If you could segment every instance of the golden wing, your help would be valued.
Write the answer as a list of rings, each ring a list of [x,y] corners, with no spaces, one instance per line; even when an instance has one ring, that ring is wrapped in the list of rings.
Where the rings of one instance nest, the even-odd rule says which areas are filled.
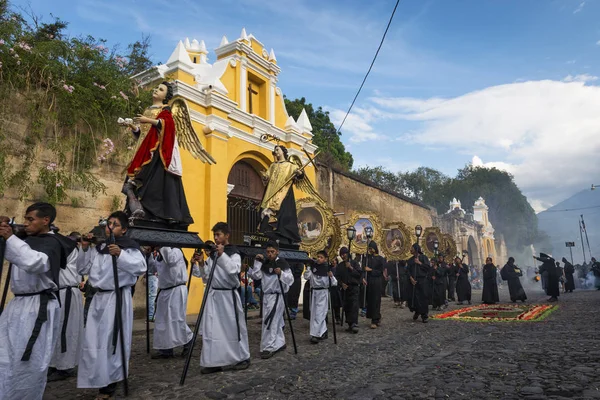
[[[310,181],[305,174],[301,179],[296,180],[295,184],[297,188],[312,197],[316,200],[321,204],[325,205],[326,204]]]
[[[290,155],[288,159],[291,162],[296,165],[300,168],[303,166],[302,162],[299,156],[297,155]]]
[[[216,164],[216,160],[205,150],[200,141],[197,134],[194,129],[192,124],[187,104],[183,99],[177,98],[170,103],[170,104],[176,131],[177,140],[181,147],[190,152],[193,157],[209,164]]]

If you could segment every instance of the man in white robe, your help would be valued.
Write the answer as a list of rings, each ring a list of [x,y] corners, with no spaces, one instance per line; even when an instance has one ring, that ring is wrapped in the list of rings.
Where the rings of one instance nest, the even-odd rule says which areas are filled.
[[[79,289],[80,277],[77,272],[77,260],[79,252],[76,247],[67,259],[67,265],[65,269],[61,269],[59,277],[60,315],[60,320],[59,324],[60,330],[59,338],[56,342],[53,356],[50,365],[48,376],[48,381],[54,381],[66,379],[76,375],[75,369],[78,361],[80,344],[83,333],[83,296]],[[72,232],[69,238],[74,237]]]
[[[266,260],[261,253],[256,258],[253,268],[248,272],[252,279],[261,281],[263,293],[263,313],[261,343],[261,358],[266,359],[270,358],[276,353],[286,348],[285,337],[283,329],[285,325],[284,318],[285,306],[284,297],[295,280],[288,264],[283,258],[278,257],[279,251],[278,244],[274,242],[269,242],[266,248]]]
[[[310,307],[310,327],[311,343],[316,344],[323,340],[327,339],[328,335],[326,318],[329,310],[329,305],[330,287],[337,286],[337,281],[330,269],[328,261],[328,254],[324,251],[319,251],[317,255],[317,263],[307,268],[304,274],[305,279],[310,281],[311,298]]]
[[[127,372],[131,349],[133,318],[133,308],[131,290],[138,277],[144,274],[147,268],[145,259],[136,243],[124,236],[128,226],[128,216],[120,211],[111,214],[108,220],[116,240],[116,244],[104,244],[90,248],[88,242],[83,241],[78,260],[78,274],[88,276],[88,281],[95,292],[89,308],[80,354],[77,381],[77,388],[99,388],[99,398],[113,399],[118,382],[124,380],[119,333],[115,334],[115,322],[116,296],[113,273],[112,256],[117,256],[118,277],[122,301],[121,311]],[[106,226],[107,237],[111,234]]]
[[[174,354],[173,349],[180,346],[184,346],[182,356],[186,356],[193,334],[187,324],[186,319],[187,298],[188,294],[186,286],[187,280],[187,266],[182,250],[178,248],[163,247],[158,250],[160,254],[159,258],[150,257],[148,263],[148,269],[155,268],[158,275],[158,290],[155,312],[155,319],[153,339],[153,348],[159,351],[153,355],[152,359],[159,359],[172,358]]]
[[[48,203],[35,203],[26,210],[25,223],[26,239],[22,240],[14,235],[6,217],[0,217],[0,235],[5,241],[5,259],[12,264],[10,278],[11,289],[15,296],[8,304],[0,317],[0,400],[41,400],[46,386],[48,368],[59,332],[60,307],[56,295],[59,270],[66,255],[58,241],[50,236],[50,225],[56,217],[56,209]],[[35,330],[39,328],[39,335],[35,335]]]
[[[222,371],[224,368],[238,370],[242,370],[248,368],[250,364],[250,356],[247,331],[241,299],[239,294],[241,265],[241,257],[237,248],[229,243],[230,230],[227,224],[219,221],[212,229],[216,246],[207,262],[200,262],[200,255],[194,256],[193,276],[202,277],[207,284],[213,267],[215,268],[210,287],[205,288],[208,292],[204,313],[201,320],[202,346],[200,363],[201,367],[201,373],[206,374]],[[216,256],[216,268],[214,261]]]

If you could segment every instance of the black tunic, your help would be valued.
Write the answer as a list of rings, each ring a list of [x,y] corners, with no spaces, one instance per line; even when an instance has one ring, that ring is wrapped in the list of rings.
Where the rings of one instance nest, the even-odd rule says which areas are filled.
[[[471,301],[471,296],[472,290],[471,285],[469,281],[469,268],[466,264],[461,264],[458,268],[458,274],[456,282],[456,291],[458,302]]]
[[[380,307],[381,309],[382,283],[381,285],[385,261],[385,259],[378,255],[368,255],[366,258],[366,262],[365,267],[369,267],[373,270],[367,273],[366,272],[367,282],[367,294],[366,292],[367,302],[366,306],[367,308],[366,317],[371,319],[375,323],[381,319]]]
[[[554,259],[550,258],[541,259],[536,257],[536,259],[544,263],[539,268],[540,275],[546,273],[547,275],[546,291],[547,295],[555,298],[560,295],[559,282],[559,276],[558,269],[555,263]]]
[[[301,280],[302,274],[304,270],[304,263],[295,263],[290,266],[292,273],[294,277],[294,282],[289,289],[287,293],[287,298],[288,306],[292,309],[297,309],[299,304],[299,299],[301,288]]]
[[[494,304],[499,302],[499,296],[497,284],[497,267],[492,264],[486,264],[483,268],[483,283],[482,302],[488,304]]]
[[[259,231],[263,233],[268,237],[274,240],[278,240],[282,243],[292,244],[301,242],[298,227],[298,222],[296,208],[296,204],[293,189],[293,185],[291,185],[284,199],[281,204],[280,208],[276,215],[277,220],[275,228],[269,222],[269,216],[265,216],[261,221]]]
[[[415,262],[415,256],[410,258],[407,263],[407,269],[409,276],[413,278],[416,281],[416,285],[412,285],[409,277],[409,282],[408,286],[409,290],[409,297],[408,301],[410,311],[417,313],[423,316],[427,316],[429,307],[428,306],[431,295],[431,288],[428,277],[431,275],[432,269],[426,256],[421,253],[418,257],[421,263],[420,265]]]
[[[502,279],[507,281],[511,300],[513,302],[520,300],[524,302],[527,298],[526,294],[520,282],[520,277],[522,276],[522,272],[516,268],[514,264],[507,264],[502,268],[501,273]]]
[[[182,181],[182,177],[171,173],[166,170],[161,160],[159,151],[155,151],[149,164],[145,165],[136,175],[135,180],[137,187],[137,195],[145,211],[151,215],[145,216],[148,218],[155,217],[172,222],[177,222],[185,224],[192,224],[193,222],[186,199]]]
[[[448,265],[449,272],[448,273],[447,281],[448,279],[448,299],[453,301],[455,300],[456,286],[457,276],[459,272],[459,267],[454,264]]]
[[[443,262],[434,270],[433,275],[433,290],[432,303],[433,307],[440,307],[445,304],[446,298],[446,282],[448,269]]]
[[[575,289],[575,285],[574,278],[575,269],[573,265],[567,261],[568,262],[564,262],[564,266],[565,280],[566,278],[565,285],[565,291],[572,291]]]

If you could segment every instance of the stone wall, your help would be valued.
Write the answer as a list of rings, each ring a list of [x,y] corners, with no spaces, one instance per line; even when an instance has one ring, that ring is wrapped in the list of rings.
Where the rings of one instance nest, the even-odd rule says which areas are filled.
[[[317,188],[319,193],[336,213],[343,211],[344,215],[338,217],[343,224],[353,211],[366,212],[372,212],[380,216],[381,223],[403,221],[409,228],[419,224],[425,227],[432,226],[436,211],[426,205],[409,198],[386,191],[367,181],[361,180],[346,173],[329,168],[321,165],[317,174]]]

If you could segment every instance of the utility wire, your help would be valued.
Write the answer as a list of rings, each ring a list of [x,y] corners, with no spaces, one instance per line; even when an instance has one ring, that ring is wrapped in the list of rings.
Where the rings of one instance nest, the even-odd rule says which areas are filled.
[[[554,210],[546,210],[542,212],[564,212],[573,211],[584,210],[589,209],[600,208],[600,205],[596,206],[587,207],[579,208],[568,209]]]
[[[381,41],[372,61],[368,70],[354,98],[343,119],[340,125],[337,130],[338,134],[340,132],[355,103],[369,75],[373,67],[376,60],[381,49],[395,14],[397,8],[399,4],[400,0],[397,0],[395,6],[391,15],[384,33],[382,37]]]

